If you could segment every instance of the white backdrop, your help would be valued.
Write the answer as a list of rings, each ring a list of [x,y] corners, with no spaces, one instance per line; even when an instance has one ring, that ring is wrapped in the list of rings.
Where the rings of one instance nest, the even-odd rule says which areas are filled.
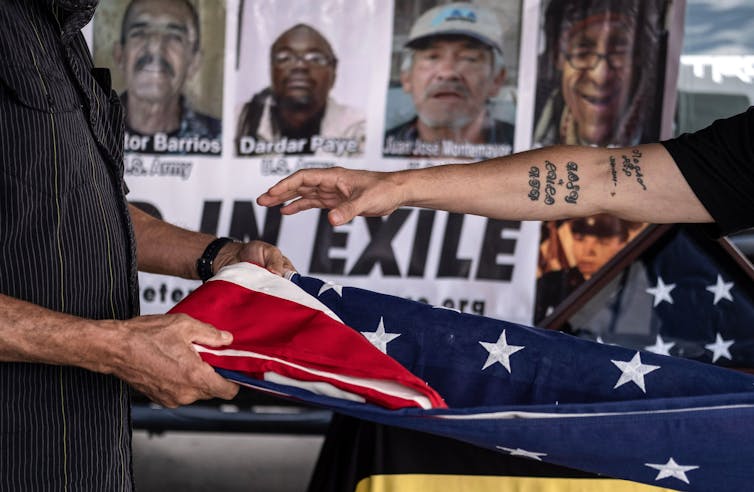
[[[278,180],[299,167],[340,165],[348,167],[392,170],[433,165],[448,161],[382,157],[394,22],[394,2],[375,0],[228,0],[223,3],[226,11],[223,86],[223,150],[220,156],[126,154],[126,176],[131,201],[149,204],[168,222],[222,236],[232,235],[240,239],[264,238],[276,242],[301,272],[343,285],[362,287],[521,323],[532,323],[540,223],[503,223],[473,216],[453,216],[410,208],[383,219],[359,219],[335,229],[325,226],[319,210],[283,218],[254,204],[254,199]],[[365,151],[362,156],[345,158],[304,156],[236,157],[233,140],[239,109],[255,93],[269,84],[269,47],[282,31],[300,22],[310,24],[326,35],[339,59],[336,82],[331,97],[366,112],[367,132]],[[514,150],[527,150],[531,136],[538,35],[540,6],[538,0],[504,0],[485,2],[522,36],[508,50],[517,54],[505,58],[519,64],[508,68],[515,75],[504,89],[516,126]],[[140,273],[142,310],[145,314],[164,312],[196,286],[196,282]],[[95,19],[88,38],[97,40],[96,30],[120,29],[120,19]],[[96,43],[92,46],[96,63],[118,70]],[[212,30],[204,27],[203,40],[212,36]],[[411,0],[426,7],[427,1]],[[281,161],[287,171],[279,172]]]

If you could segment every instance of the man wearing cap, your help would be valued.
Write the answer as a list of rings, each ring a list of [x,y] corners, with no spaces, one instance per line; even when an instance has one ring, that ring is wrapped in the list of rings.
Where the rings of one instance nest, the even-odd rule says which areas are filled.
[[[471,157],[479,158],[510,154],[513,137],[513,125],[492,118],[487,107],[488,100],[496,96],[505,80],[506,72],[503,61],[502,30],[493,12],[471,3],[453,3],[431,9],[418,18],[411,30],[404,48],[400,78],[403,90],[412,97],[417,117],[386,131],[384,155],[409,155]],[[464,146],[450,146],[451,142],[469,144]]]
[[[271,73],[271,86],[254,95],[243,107],[238,122],[236,141],[238,155],[271,154],[328,154],[340,157],[362,153],[365,136],[365,115],[359,110],[339,103],[329,96],[336,80],[337,59],[331,45],[319,31],[306,24],[297,24],[283,32],[273,43],[270,51]]]
[[[560,227],[569,227],[572,240],[570,247],[573,258],[573,266],[569,266],[564,269],[547,272],[537,281],[537,297],[535,311],[535,322],[540,321],[552,311],[560,302],[601,268],[619,251],[623,248],[628,240],[631,223],[607,214],[600,214],[589,217],[573,219]]]

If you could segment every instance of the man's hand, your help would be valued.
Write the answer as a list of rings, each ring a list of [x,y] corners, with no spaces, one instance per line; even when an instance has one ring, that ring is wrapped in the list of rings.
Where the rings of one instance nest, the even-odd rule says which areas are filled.
[[[199,399],[220,398],[231,399],[237,394],[238,386],[218,375],[210,365],[202,361],[194,347],[194,343],[215,347],[224,347],[232,342],[232,335],[182,314],[143,316],[125,320],[91,320],[57,312],[0,294],[0,361],[37,363],[78,366],[90,370],[119,377],[156,402],[170,408],[191,403]]]
[[[277,205],[293,199],[295,200],[281,208],[281,213],[288,215],[314,208],[331,209],[328,215],[329,222],[335,226],[346,223],[358,215],[369,216],[382,216],[390,214],[407,201],[402,186],[401,173],[376,172],[335,167],[327,169],[319,169],[301,170],[282,180],[257,198],[257,204],[268,207]]]
[[[111,349],[114,353],[110,359],[102,362],[103,366],[100,370],[116,375],[157,403],[171,408],[192,403],[197,400],[215,398],[231,399],[238,393],[238,385],[223,378],[208,364],[202,361],[192,344],[196,343],[212,347],[222,347],[232,342],[232,335],[183,314],[143,316],[124,321],[113,321],[117,323],[118,341]]]
[[[229,243],[221,249],[213,265],[213,269],[215,273],[222,267],[227,265],[245,261],[252,262],[264,267],[272,272],[282,276],[290,272],[295,272],[295,268],[289,259],[276,247],[268,243],[261,241],[253,241],[246,243]]]

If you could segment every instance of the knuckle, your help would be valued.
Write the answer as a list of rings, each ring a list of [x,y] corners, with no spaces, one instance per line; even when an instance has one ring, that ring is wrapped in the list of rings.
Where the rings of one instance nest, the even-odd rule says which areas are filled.
[[[181,405],[173,401],[169,400],[165,400],[165,401],[158,402],[160,405],[166,408],[170,409],[174,409]]]
[[[181,406],[188,405],[194,402],[198,399],[198,396],[193,392],[189,392],[191,393],[184,393],[179,396],[177,400],[178,405]]]

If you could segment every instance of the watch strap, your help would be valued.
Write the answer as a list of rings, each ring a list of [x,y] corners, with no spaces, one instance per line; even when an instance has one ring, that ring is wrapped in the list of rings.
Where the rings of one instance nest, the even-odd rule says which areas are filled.
[[[196,267],[197,273],[202,282],[206,282],[208,280],[214,275],[213,268],[213,264],[219,251],[227,244],[235,241],[231,238],[227,237],[221,237],[215,239],[207,245],[203,253],[196,261]]]

